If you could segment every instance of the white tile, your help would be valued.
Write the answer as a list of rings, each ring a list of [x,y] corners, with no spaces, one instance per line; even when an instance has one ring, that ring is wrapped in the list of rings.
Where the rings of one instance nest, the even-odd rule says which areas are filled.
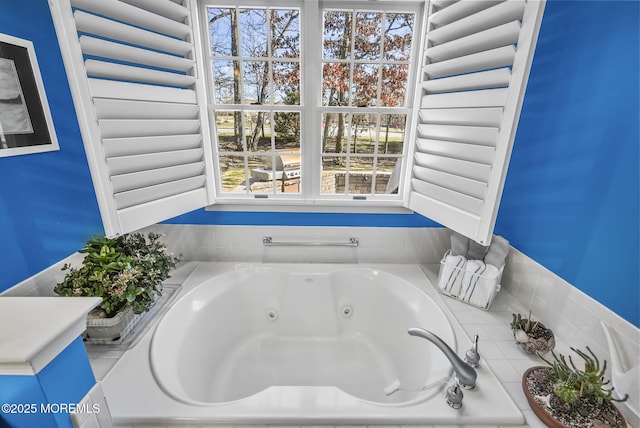
[[[513,339],[507,341],[496,341],[495,343],[498,348],[503,352],[507,359],[518,359],[527,358],[528,354],[521,347],[517,345]]]
[[[438,425],[434,425],[436,426],[430,425],[401,425],[401,428],[436,428],[441,427]],[[454,428],[457,426],[453,425],[449,425],[448,428]],[[369,427],[372,428],[376,428],[373,425]]]
[[[491,341],[484,340],[480,338],[478,346],[478,351],[482,359],[506,359],[505,354],[496,346],[495,342]]]
[[[96,415],[90,415],[80,426],[79,424],[79,428],[103,428],[98,421],[95,416]],[[109,427],[108,427],[106,428],[111,428]]]
[[[398,425],[369,425],[369,427],[376,428],[399,428],[402,426]],[[334,428],[345,428],[352,427],[354,426],[337,426]],[[356,424],[355,426],[357,426]]]
[[[490,339],[494,341],[508,341],[513,340],[513,334],[511,329],[508,324],[483,324],[484,330],[488,333]]]
[[[531,428],[547,428],[546,424],[543,423],[535,414],[532,410],[523,410],[522,413],[524,414],[527,425]]]
[[[488,363],[493,371],[501,382],[516,382],[521,381],[522,374],[517,371],[514,367],[509,360],[488,360]]]
[[[481,311],[476,314],[476,317],[479,323],[484,324],[494,324],[504,326],[509,326],[512,320],[512,311],[498,310],[492,304],[491,310],[487,311]]]
[[[520,410],[529,410],[530,406],[522,389],[522,382],[505,382],[503,385]]]
[[[526,359],[514,359],[510,360],[511,363],[518,372],[522,374],[529,368],[534,366],[541,365],[547,365],[542,360],[537,357],[533,357]]]
[[[479,323],[473,311],[463,310],[455,310],[457,311],[452,311],[457,321],[461,324],[471,324],[475,325]]]
[[[98,381],[103,379],[108,372],[115,364],[118,360],[118,358],[90,358],[90,363],[95,377]]]
[[[217,424],[203,424],[205,425],[200,425],[199,428],[234,428],[234,426],[232,425],[227,425],[221,424],[223,425]],[[298,428],[294,426],[293,428]],[[259,426],[257,427],[259,428]]]
[[[89,414],[83,413],[71,413],[70,416],[71,421],[74,428],[78,428],[82,426],[83,423],[89,419]],[[84,398],[81,402],[81,403],[86,402]]]
[[[470,339],[474,338],[477,334],[479,337],[479,349],[481,345],[487,340],[491,340],[489,335],[483,326],[471,324],[463,325],[462,326],[467,335]]]

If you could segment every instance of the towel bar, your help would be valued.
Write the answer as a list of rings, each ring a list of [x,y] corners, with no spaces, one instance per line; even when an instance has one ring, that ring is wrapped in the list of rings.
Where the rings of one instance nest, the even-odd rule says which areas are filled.
[[[359,244],[359,238],[355,237],[349,238],[349,242],[315,242],[293,241],[286,241],[274,242],[271,236],[264,236],[262,241],[264,246],[336,246],[357,247]]]

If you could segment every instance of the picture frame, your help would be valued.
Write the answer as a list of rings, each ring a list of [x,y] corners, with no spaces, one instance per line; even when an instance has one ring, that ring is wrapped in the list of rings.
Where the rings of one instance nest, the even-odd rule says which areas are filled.
[[[40,71],[32,42],[5,34],[0,33],[0,157],[45,152],[59,150],[59,147]]]

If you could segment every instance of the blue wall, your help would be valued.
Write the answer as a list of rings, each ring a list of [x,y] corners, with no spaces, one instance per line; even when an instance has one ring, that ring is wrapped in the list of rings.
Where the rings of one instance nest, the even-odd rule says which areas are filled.
[[[32,41],[41,72],[60,147],[60,151],[0,158],[0,242],[2,249],[0,260],[0,291],[4,290],[68,256],[82,247],[85,241],[93,235],[104,233],[84,151],[72,100],[47,1],[43,0],[22,0],[18,1],[3,1],[0,7],[0,32]]]
[[[547,5],[496,229],[518,249],[550,269],[636,325],[640,325],[639,271],[638,146],[639,142],[638,65],[639,2],[581,1],[551,1]],[[0,9],[0,31],[34,41],[61,149],[59,152],[0,158],[0,169],[6,185],[0,187],[0,238],[4,251],[0,261],[0,292],[78,250],[91,235],[103,232],[75,115],[47,3],[43,0],[23,0],[19,2],[2,2]],[[418,215],[212,212],[199,210],[169,221],[178,224],[317,225],[406,227],[438,226],[433,222]]]
[[[548,1],[546,8],[495,231],[508,238],[512,245],[637,326],[640,326],[639,231],[639,146],[640,138],[639,41],[640,3],[633,1]]]

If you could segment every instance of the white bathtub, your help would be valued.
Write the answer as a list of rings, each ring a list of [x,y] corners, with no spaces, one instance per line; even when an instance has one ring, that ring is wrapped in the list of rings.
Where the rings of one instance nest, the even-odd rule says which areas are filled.
[[[452,379],[451,365],[440,350],[429,341],[406,334],[409,327],[421,327],[432,331],[455,349],[469,344],[458,327],[456,333],[437,294],[417,265],[391,265],[380,267],[333,265],[244,265],[201,263],[183,286],[178,299],[157,324],[135,347],[128,351],[102,381],[115,423],[175,423],[181,421],[194,423],[325,424],[518,424],[524,421],[522,415],[490,371],[479,367],[476,391],[466,391],[463,408],[456,411],[445,404],[444,388]]]

